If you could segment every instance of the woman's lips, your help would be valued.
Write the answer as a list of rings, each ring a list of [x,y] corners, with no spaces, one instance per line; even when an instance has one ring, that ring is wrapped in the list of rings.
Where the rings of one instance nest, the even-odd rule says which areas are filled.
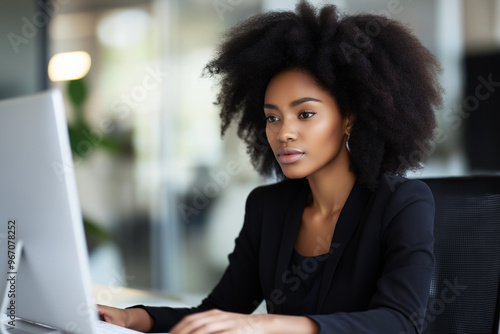
[[[289,148],[282,148],[277,150],[276,154],[279,161],[280,162],[286,164],[295,162],[299,160],[303,157],[305,153],[297,149]]]

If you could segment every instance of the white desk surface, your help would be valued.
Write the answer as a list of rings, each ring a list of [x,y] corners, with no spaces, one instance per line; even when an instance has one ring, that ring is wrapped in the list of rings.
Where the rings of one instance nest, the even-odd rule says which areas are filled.
[[[151,306],[187,307],[193,306],[198,304],[204,296],[192,295],[179,297],[136,289],[121,287],[94,285],[93,290],[96,303],[116,307],[122,308],[139,304]]]

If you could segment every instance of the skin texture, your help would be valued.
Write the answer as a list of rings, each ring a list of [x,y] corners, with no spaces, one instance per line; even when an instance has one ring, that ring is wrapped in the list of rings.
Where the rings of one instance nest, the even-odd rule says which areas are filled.
[[[129,309],[121,309],[107,306],[103,305],[97,305],[98,309],[98,313],[101,320],[123,327],[132,329],[143,332],[148,332],[153,326],[153,319],[149,315],[144,309],[137,308]]]
[[[271,80],[266,91],[264,109],[267,119],[266,134],[271,147],[276,156],[279,149],[287,147],[298,149],[303,153],[302,158],[292,163],[281,163],[278,157],[283,173],[289,178],[300,178],[307,177],[311,190],[310,203],[305,208],[295,247],[303,256],[314,256],[326,253],[335,229],[336,222],[356,179],[354,173],[349,169],[350,159],[345,143],[353,123],[351,118],[342,116],[334,97],[322,88],[310,74],[304,71],[296,69],[281,72]],[[317,242],[321,239],[327,242]]]
[[[264,109],[267,121],[266,136],[285,176],[289,178],[301,178],[315,174],[328,174],[337,169],[342,168],[343,164],[348,163],[348,154],[345,154],[344,146],[347,135],[347,120],[342,118],[338,105],[332,96],[321,88],[308,73],[298,70],[290,70],[278,74],[270,82],[266,91]],[[277,155],[278,149],[286,147],[297,149],[304,153],[303,158],[293,163],[282,163]]]
[[[305,209],[295,246],[300,253],[306,256],[312,256],[329,252],[326,248],[322,249],[320,245],[330,244],[317,240],[331,241],[338,217],[356,180],[355,174],[349,169],[350,159],[345,143],[353,122],[350,117],[343,117],[333,96],[319,86],[313,76],[302,70],[292,69],[280,73],[273,77],[267,87],[264,104],[264,112],[267,120],[266,135],[272,149],[285,175],[290,178],[302,178],[307,177],[311,190],[308,204]],[[318,333],[319,329],[316,323],[307,317],[264,314],[247,315],[217,310],[211,310],[190,315],[181,320],[169,333],[177,334],[242,333]],[[139,309],[131,309],[123,310],[99,305],[99,314],[103,320],[141,331],[147,331],[152,328],[153,321],[146,311]],[[293,162],[282,161],[280,155],[285,148],[297,150],[299,159]]]

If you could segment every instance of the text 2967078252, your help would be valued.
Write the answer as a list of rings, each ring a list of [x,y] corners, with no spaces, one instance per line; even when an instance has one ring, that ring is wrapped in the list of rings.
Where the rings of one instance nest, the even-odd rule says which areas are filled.
[[[15,302],[16,292],[17,268],[16,263],[16,220],[8,220],[7,229],[7,292],[7,296],[9,300],[7,307],[6,313],[10,320],[8,323],[12,326],[15,326],[16,313],[16,306]]]

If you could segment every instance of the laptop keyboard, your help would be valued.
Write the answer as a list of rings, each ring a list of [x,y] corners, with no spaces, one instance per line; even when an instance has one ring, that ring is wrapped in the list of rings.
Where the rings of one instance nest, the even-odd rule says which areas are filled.
[[[16,327],[6,326],[7,332],[10,334],[63,334],[62,332],[52,328],[31,323],[20,320],[16,320]],[[137,331],[118,326],[113,324],[98,320],[96,323],[96,334],[132,334],[143,333]]]

